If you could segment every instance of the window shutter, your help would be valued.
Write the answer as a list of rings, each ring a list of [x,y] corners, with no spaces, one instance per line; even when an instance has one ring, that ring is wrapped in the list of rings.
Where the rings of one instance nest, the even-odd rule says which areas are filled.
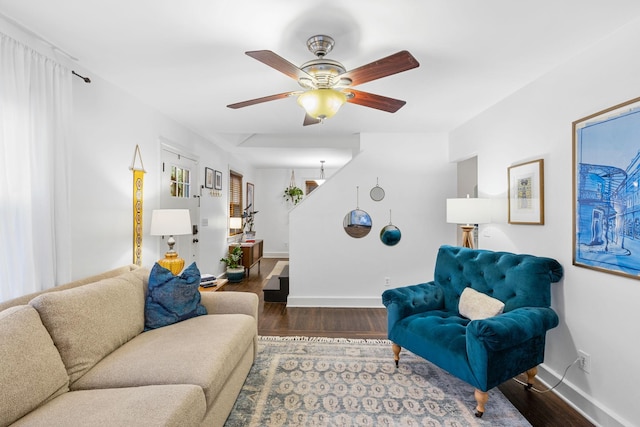
[[[243,188],[242,181],[242,175],[237,173],[233,171],[230,171],[229,198],[229,217],[242,217],[242,196],[243,198],[242,189]],[[229,234],[237,234],[239,230],[235,229],[231,229]]]

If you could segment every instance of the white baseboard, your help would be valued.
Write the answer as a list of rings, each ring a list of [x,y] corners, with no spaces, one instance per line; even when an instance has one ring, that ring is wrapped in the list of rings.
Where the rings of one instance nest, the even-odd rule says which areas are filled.
[[[326,297],[322,296],[314,297],[297,297],[290,294],[287,301],[287,307],[325,307],[360,308],[384,308],[380,297]]]
[[[264,258],[289,258],[289,253],[287,252],[265,252],[263,255]]]
[[[624,427],[632,425],[629,421],[624,420],[619,417],[608,408],[584,393],[573,384],[565,379],[562,383],[555,388],[553,392],[569,405],[575,409],[596,426],[619,427]],[[545,364],[541,364],[538,368],[537,379],[547,387],[551,387],[559,382],[561,375],[549,369]]]

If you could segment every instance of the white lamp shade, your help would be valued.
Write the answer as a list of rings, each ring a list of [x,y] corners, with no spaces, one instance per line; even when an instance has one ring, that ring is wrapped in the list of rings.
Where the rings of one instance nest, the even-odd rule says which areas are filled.
[[[447,223],[464,224],[482,224],[491,222],[492,217],[491,212],[491,199],[473,198],[455,198],[455,199],[446,199],[446,217]]]
[[[161,209],[159,210],[153,210],[152,214],[150,231],[150,235],[154,235],[167,236],[192,234],[192,229],[189,210],[187,209]]]
[[[241,217],[230,217],[229,222],[230,229],[239,229],[243,228],[242,219]]]

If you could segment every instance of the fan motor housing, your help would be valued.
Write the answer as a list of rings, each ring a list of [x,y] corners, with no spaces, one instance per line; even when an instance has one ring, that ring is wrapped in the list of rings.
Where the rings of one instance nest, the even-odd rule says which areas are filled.
[[[329,88],[335,86],[338,82],[337,76],[345,73],[346,70],[342,64],[336,61],[324,58],[306,62],[299,68],[314,77],[319,88]],[[301,83],[303,87],[305,86]]]
[[[315,55],[320,58],[325,56],[332,50],[335,43],[334,39],[329,36],[325,35],[317,35],[310,37],[307,41],[307,46],[309,50]]]

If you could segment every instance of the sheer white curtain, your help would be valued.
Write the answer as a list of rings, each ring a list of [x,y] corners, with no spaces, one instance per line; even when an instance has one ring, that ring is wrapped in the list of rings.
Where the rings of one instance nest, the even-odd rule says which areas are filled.
[[[72,107],[72,87],[70,70],[57,62],[0,33],[0,301],[54,286],[70,279],[70,259],[68,153]]]

